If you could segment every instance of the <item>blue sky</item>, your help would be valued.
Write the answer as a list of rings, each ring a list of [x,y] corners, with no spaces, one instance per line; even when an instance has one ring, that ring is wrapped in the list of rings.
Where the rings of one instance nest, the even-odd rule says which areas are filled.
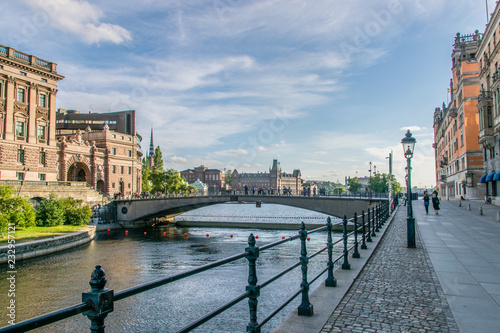
[[[400,142],[409,127],[417,141],[412,173],[413,185],[430,186],[435,183],[432,123],[434,108],[447,101],[447,91],[451,74],[451,52],[456,32],[467,34],[484,30],[486,22],[485,0],[253,0],[193,0],[189,1],[137,0],[22,0],[0,2],[2,37],[0,43],[58,64],[58,73],[66,77],[58,85],[57,107],[84,111],[101,112],[137,109],[137,130],[143,137],[143,151],[148,150],[150,130],[153,126],[155,143],[161,147],[166,167],[181,170],[203,164],[211,168],[266,171],[277,157],[286,173],[298,168],[306,179],[343,181],[345,176],[367,176],[370,160],[379,172],[388,172],[387,155],[394,150],[394,172],[399,182],[403,184],[405,163]],[[493,12],[495,1],[488,0],[489,12]]]

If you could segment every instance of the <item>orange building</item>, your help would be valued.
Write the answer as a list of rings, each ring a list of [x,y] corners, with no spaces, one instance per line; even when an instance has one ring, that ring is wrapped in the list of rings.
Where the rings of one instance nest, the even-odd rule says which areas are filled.
[[[450,102],[447,106],[443,103],[442,108],[436,108],[434,114],[434,142],[437,184],[440,190],[441,197],[448,199],[458,199],[462,197],[470,199],[482,198],[484,194],[484,186],[478,184],[483,174],[483,163],[482,152],[478,142],[479,127],[478,122],[477,101],[479,93],[479,66],[475,56],[482,36],[476,30],[475,34],[462,36],[457,34],[452,55],[452,79],[450,83]]]

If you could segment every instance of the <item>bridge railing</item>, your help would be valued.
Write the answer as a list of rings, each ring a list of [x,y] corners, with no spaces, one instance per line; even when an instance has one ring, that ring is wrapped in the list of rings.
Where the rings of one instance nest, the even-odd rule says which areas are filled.
[[[387,201],[359,214],[355,213],[352,219],[348,219],[345,215],[342,221],[343,227],[342,238],[333,242],[332,235],[333,225],[328,217],[326,225],[308,232],[303,221],[298,234],[260,247],[256,245],[254,234],[250,234],[247,247],[244,252],[180,273],[141,284],[118,292],[105,288],[107,280],[103,269],[98,264],[92,273],[90,282],[91,290],[86,292],[82,293],[82,302],[66,308],[21,322],[11,326],[0,328],[0,332],[22,332],[41,327],[80,314],[87,316],[91,322],[90,332],[99,332],[104,333],[105,326],[104,322],[107,315],[113,311],[114,303],[137,294],[171,283],[243,258],[247,258],[249,267],[248,282],[244,292],[230,301],[179,330],[177,332],[189,332],[242,301],[248,298],[249,314],[249,321],[245,332],[257,333],[261,331],[261,327],[301,294],[302,300],[298,308],[298,316],[313,316],[313,306],[309,300],[309,286],[326,273],[325,286],[330,287],[337,287],[337,281],[334,275],[335,268],[350,269],[349,252],[353,258],[360,258],[359,248],[367,250],[367,245],[389,218],[391,208]],[[262,289],[270,285],[279,278],[301,266],[302,276],[300,288],[259,323],[257,316],[258,299]],[[260,284],[257,284],[257,262],[262,252],[294,240],[300,240],[300,256],[298,261]],[[306,241],[308,234],[316,233],[321,231],[327,231],[327,245],[314,253],[308,255]],[[315,276],[309,280],[307,273],[309,261],[327,250],[327,261],[324,268]],[[342,246],[342,254],[333,259],[333,250],[336,245]],[[352,231],[348,233],[348,224],[352,225]]]

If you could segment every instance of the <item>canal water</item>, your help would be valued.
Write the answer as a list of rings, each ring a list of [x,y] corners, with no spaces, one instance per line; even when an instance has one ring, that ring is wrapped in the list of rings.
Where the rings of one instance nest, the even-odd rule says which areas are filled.
[[[244,251],[251,232],[257,237],[257,247],[297,234],[297,230],[279,230],[191,227],[165,227],[145,230],[115,230],[99,233],[94,241],[86,245],[60,253],[18,262],[15,287],[16,317],[17,322],[54,311],[81,302],[81,293],[90,289],[88,283],[95,264],[102,265],[108,280],[107,287],[116,291],[188,270]],[[237,261],[117,302],[113,311],[106,319],[106,332],[174,332],[245,292],[248,278],[248,263],[245,258]],[[261,209],[251,205],[223,204],[187,212],[186,215],[202,215],[211,219],[234,221],[242,216],[247,219],[252,216],[280,221],[279,216],[295,217],[299,223],[301,218],[313,217],[325,220],[327,216],[310,211],[277,205],[267,205],[263,203]],[[257,262],[257,277],[261,283],[298,261],[300,256],[300,241],[293,241],[262,252]],[[258,318],[259,322],[301,287],[301,272],[300,267],[261,290],[258,307]],[[245,300],[192,332],[244,332],[249,319],[248,304]],[[57,323],[35,330],[35,332],[89,332],[90,321],[81,314]],[[300,304],[300,296],[263,327],[262,332],[270,332]],[[307,246],[309,255],[326,245],[326,232],[318,232],[310,235]],[[310,260],[309,273],[310,279],[327,266],[326,251]],[[6,310],[8,299],[6,295],[9,287],[5,268],[0,274],[0,306]],[[6,326],[8,319],[4,310],[0,326]],[[312,288],[326,279],[324,274]],[[334,250],[338,256],[342,251],[340,247]]]

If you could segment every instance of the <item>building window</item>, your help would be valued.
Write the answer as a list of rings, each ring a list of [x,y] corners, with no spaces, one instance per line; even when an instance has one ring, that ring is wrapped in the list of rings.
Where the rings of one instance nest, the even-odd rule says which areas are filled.
[[[16,136],[24,136],[24,124],[25,123],[17,121],[19,122],[16,122]]]
[[[124,167],[122,166],[120,166],[120,173],[123,174],[124,172]]]
[[[22,181],[23,179],[24,181],[24,173],[19,172],[18,174],[17,172],[17,179]]]
[[[45,126],[41,125],[38,125],[38,129],[37,133],[38,139],[44,140],[45,138]]]
[[[17,101],[22,102],[24,103],[25,101],[25,89],[21,88],[18,88],[17,93]]]
[[[26,72],[19,71],[21,72],[19,73],[23,76],[26,76]]]
[[[46,106],[46,97],[48,97],[44,94],[39,94],[39,106],[45,108]]]
[[[114,165],[112,165],[112,173],[115,173],[116,171],[116,166]]]
[[[39,164],[45,165],[46,157],[46,153],[42,151],[42,152],[39,153]]]
[[[115,188],[115,183],[112,183],[112,188]]]
[[[22,149],[18,149],[17,152],[17,162],[20,163],[24,163],[24,150]]]
[[[111,153],[112,155],[116,155],[116,148],[111,148]]]
[[[47,82],[47,79],[43,78],[41,78],[42,83],[43,82]]]
[[[131,150],[128,150],[127,152],[127,156],[130,157],[132,156]]]
[[[131,167],[128,167],[128,173],[130,176],[132,169]]]
[[[45,181],[46,179],[46,175],[44,174],[39,174],[39,180],[41,181]]]
[[[128,184],[128,188],[130,189],[131,188],[131,184],[129,182]]]

